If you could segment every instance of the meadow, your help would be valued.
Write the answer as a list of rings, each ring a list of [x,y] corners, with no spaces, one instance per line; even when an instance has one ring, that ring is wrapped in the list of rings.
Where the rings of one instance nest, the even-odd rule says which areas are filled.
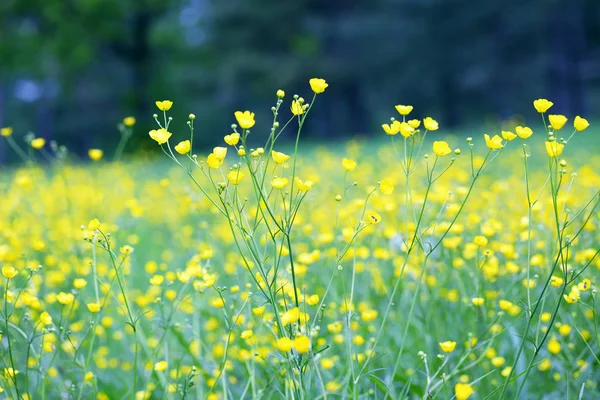
[[[172,108],[186,106],[165,100],[156,102],[155,127],[146,137],[162,150],[159,157],[121,155],[129,137],[137,133],[133,117],[124,119],[115,162],[100,149],[90,149],[90,163],[71,163],[65,149],[42,138],[20,137],[17,127],[2,129],[2,138],[24,159],[21,165],[0,174],[0,261],[3,299],[0,314],[0,398],[13,399],[505,399],[591,399],[600,398],[600,340],[596,282],[600,279],[600,169],[594,130],[583,117],[554,115],[551,101],[539,99],[532,103],[540,119],[466,137],[444,135],[436,120],[406,106],[390,106],[391,120],[383,122],[379,140],[351,140],[341,146],[303,145],[303,123],[327,92],[327,82],[313,78],[306,90],[307,100],[278,91],[274,96],[273,121],[255,121],[254,113],[239,111],[232,115],[231,127],[211,152],[194,151],[194,136],[202,123],[192,113],[184,123],[168,117]],[[252,132],[256,125],[269,129],[267,143],[255,143]],[[279,145],[282,137],[292,138],[292,144]]]

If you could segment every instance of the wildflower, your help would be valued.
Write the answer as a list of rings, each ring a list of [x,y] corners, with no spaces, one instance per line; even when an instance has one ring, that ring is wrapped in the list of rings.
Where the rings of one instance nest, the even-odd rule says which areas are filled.
[[[568,336],[571,332],[571,326],[567,324],[561,324],[559,328],[559,333],[563,336]]]
[[[95,218],[88,223],[88,229],[94,231],[98,229],[99,229],[100,225],[99,219]]]
[[[290,156],[283,153],[272,150],[272,158],[277,164],[281,164],[285,162],[289,159]]]
[[[362,320],[366,322],[369,322],[377,318],[378,314],[379,313],[375,310],[369,309],[362,311],[360,315],[361,315]]]
[[[11,279],[15,277],[18,273],[18,271],[12,266],[11,266],[6,265],[2,267],[2,275],[7,279]]]
[[[184,155],[190,152],[191,148],[191,144],[190,140],[184,140],[186,141],[182,141],[179,143],[174,147],[177,153]]]
[[[389,135],[396,135],[400,130],[400,122],[396,120],[389,124],[383,124],[382,127],[385,133]]]
[[[477,298],[472,298],[471,301],[474,306],[480,306],[484,304],[484,298],[480,297],[475,297]]]
[[[441,157],[442,157],[451,153],[453,151],[452,150],[446,141],[434,141],[433,144],[433,151],[436,156]]]
[[[510,131],[502,131],[501,134],[504,140],[510,141],[514,140],[517,136],[516,134]]]
[[[423,125],[427,130],[432,131],[438,130],[439,127],[438,122],[430,117],[427,117],[423,119]]]
[[[73,286],[77,289],[81,289],[88,285],[86,280],[81,278],[78,278],[73,281]]]
[[[160,111],[169,111],[171,108],[173,104],[173,102],[168,100],[165,100],[161,101],[156,101],[155,103],[157,107]]]
[[[238,185],[242,180],[244,178],[244,174],[242,171],[238,170],[233,170],[228,173],[227,177],[230,183],[234,185]]]
[[[31,147],[35,149],[39,149],[43,148],[46,142],[44,138],[34,138],[30,143]]]
[[[123,124],[128,127],[131,127],[135,125],[136,121],[135,117],[131,116],[130,116],[123,118]],[[172,101],[171,104],[172,106]],[[170,106],[169,107],[170,109]]]
[[[324,79],[318,78],[313,78],[308,81],[314,93],[318,94],[323,93],[328,86],[329,86]]]
[[[591,282],[590,279],[586,279],[588,278],[584,279],[579,283],[578,282],[577,288],[581,291],[587,291],[589,290],[591,286]]]
[[[51,316],[46,312],[45,311],[41,313],[39,319],[42,324],[47,325],[51,325],[53,321]]]
[[[284,97],[285,97],[285,91],[284,91],[280,89],[276,92],[276,96],[281,99]]]
[[[172,135],[173,134],[169,132],[164,128],[160,128],[157,130],[153,130],[149,131],[149,136],[154,140],[160,145],[161,145],[167,142]]]
[[[388,179],[384,179],[380,182],[379,187],[382,193],[386,195],[390,195],[394,191],[394,187],[393,183],[389,180]]]
[[[466,400],[473,394],[473,390],[471,386],[469,384],[461,383],[457,383],[455,386],[455,396],[456,400]]]
[[[96,303],[88,303],[87,306],[88,310],[92,313],[96,313],[100,311],[100,304]]]
[[[564,146],[564,144],[559,143],[555,141],[546,141],[545,144],[546,150],[549,157],[558,157],[562,153]]]
[[[94,161],[98,161],[102,159],[103,157],[103,151],[100,149],[91,149],[88,151],[88,155],[90,159]]]
[[[541,113],[545,113],[547,110],[553,106],[553,102],[550,101],[546,99],[541,98],[534,101],[533,104],[537,112]]]
[[[8,137],[12,135],[13,131],[13,128],[11,127],[4,127],[0,129],[0,135],[4,137]]]
[[[293,100],[290,108],[293,115],[298,116],[304,114],[304,112],[305,110],[303,105],[297,100]]]
[[[560,277],[556,276],[552,276],[550,282],[551,285],[555,287],[559,287],[563,285],[564,279]]]
[[[74,295],[71,293],[60,292],[57,296],[57,300],[60,304],[67,305],[71,304],[74,300]]]
[[[453,352],[456,346],[456,342],[454,341],[447,341],[443,342],[440,342],[439,345],[442,351],[446,353],[450,353]]]
[[[277,340],[276,345],[275,347],[281,352],[289,352],[292,348],[293,347],[293,343],[291,339],[287,337],[282,337]]]
[[[154,275],[154,276],[150,278],[150,284],[154,286],[159,286],[163,283],[164,279],[165,278],[161,275]]]
[[[255,124],[255,114],[249,111],[235,111],[234,115],[239,125],[242,129],[248,129],[252,128]]]
[[[276,177],[272,179],[271,184],[275,189],[282,189],[286,187],[288,183],[288,179],[286,178],[285,178]]]
[[[8,378],[14,378],[19,372],[19,371],[15,369],[8,367],[10,368],[4,368],[4,376]]]
[[[381,217],[377,212],[373,211],[370,211],[366,213],[365,222],[368,224],[373,224],[373,225],[377,224],[381,221]]]
[[[210,153],[207,158],[207,164],[209,167],[210,168],[215,169],[219,168],[222,163],[222,160],[220,160],[216,157],[214,153]]]
[[[299,335],[294,338],[293,342],[293,346],[296,351],[301,354],[303,354],[309,351],[311,343],[309,338],[303,335]]]
[[[405,116],[411,113],[413,109],[413,106],[409,105],[396,105],[395,108],[399,114]]]
[[[551,127],[555,130],[560,130],[564,126],[567,121],[567,118],[563,115],[549,115],[548,117]]]
[[[307,180],[303,181],[296,177],[295,180],[295,182],[297,186],[300,191],[307,191],[311,189],[313,184],[313,181]]]
[[[486,144],[488,148],[494,150],[501,149],[505,146],[502,143],[502,139],[499,135],[494,135],[491,139],[488,134],[485,134],[484,136]]]
[[[154,371],[159,372],[163,372],[167,369],[168,365],[167,361],[163,361],[160,361],[154,364]]]
[[[578,131],[582,131],[588,128],[589,127],[589,123],[586,119],[579,116],[576,116],[574,120],[574,128]]]
[[[567,303],[572,304],[577,302],[580,298],[580,293],[579,289],[575,286],[573,286],[569,294],[567,295],[568,294],[563,295],[563,297]]]
[[[548,351],[552,354],[557,354],[560,352],[561,348],[561,344],[553,337],[548,343]]]
[[[230,134],[225,136],[224,139],[225,143],[231,146],[234,146],[238,144],[240,138],[240,134],[238,133],[232,133]]]
[[[421,121],[417,119],[412,119],[408,121],[407,122],[407,123],[411,128],[416,129],[420,127]]]
[[[401,135],[405,138],[407,138],[413,135],[414,133],[414,128],[412,128],[409,124],[405,122],[401,122],[399,125],[399,131]]]
[[[342,161],[342,167],[343,167],[345,171],[353,171],[357,165],[356,161],[355,161],[351,159],[344,158]]]
[[[222,161],[225,159],[227,152],[227,148],[225,147],[215,147],[213,150],[213,154],[214,154],[217,160]]]
[[[486,246],[488,243],[488,239],[484,236],[479,235],[474,238],[474,242],[477,246],[482,247]]]
[[[517,126],[515,129],[515,130],[517,134],[520,138],[525,139],[529,138],[533,133],[533,132],[530,127]]]

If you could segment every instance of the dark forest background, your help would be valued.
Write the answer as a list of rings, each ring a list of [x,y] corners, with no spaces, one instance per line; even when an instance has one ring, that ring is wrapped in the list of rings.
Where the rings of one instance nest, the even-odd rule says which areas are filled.
[[[433,115],[443,128],[453,129],[508,118],[517,113],[533,116],[532,99],[545,96],[556,102],[553,111],[569,114],[597,115],[600,104],[600,0],[506,0],[488,1],[454,0],[11,0],[0,0],[0,126],[14,126],[16,136],[32,130],[36,135],[68,145],[73,152],[84,154],[89,147],[113,148],[119,137],[116,124],[130,114],[138,119],[130,150],[153,146],[146,133],[153,126],[154,100],[173,99],[174,131],[186,129],[185,122],[188,112],[196,113],[200,139],[207,145],[228,132],[236,109],[251,109],[257,113],[257,128],[269,128],[270,110],[278,88],[310,98],[309,77],[323,77],[331,84],[326,94],[320,97],[307,133],[319,138],[336,139],[354,135],[380,133],[380,125],[394,114],[393,104],[414,104],[417,116]],[[7,160],[8,152],[0,146],[0,160]]]

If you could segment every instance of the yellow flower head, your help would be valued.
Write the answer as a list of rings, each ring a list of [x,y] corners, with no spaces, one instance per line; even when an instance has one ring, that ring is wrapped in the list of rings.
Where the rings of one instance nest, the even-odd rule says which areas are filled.
[[[302,335],[299,335],[294,338],[293,342],[293,346],[296,351],[301,354],[307,353],[310,349],[311,341],[309,340],[311,339],[306,336]]]
[[[281,189],[285,188],[288,184],[288,179],[286,178],[276,177],[272,179],[271,184],[275,189]]]
[[[160,128],[156,130],[151,130],[148,135],[160,145],[164,144],[165,143],[169,140],[172,135],[173,134],[169,132],[164,128]]]
[[[238,133],[232,133],[230,134],[225,136],[224,139],[225,143],[231,146],[235,146],[239,142],[240,136],[240,134]]]
[[[7,279],[11,279],[15,277],[18,273],[18,271],[12,266],[11,266],[6,265],[2,267],[2,275]]]
[[[296,116],[304,114],[305,110],[303,105],[300,101],[296,100],[293,100],[290,108],[292,113],[292,114]]]
[[[587,291],[589,290],[591,286],[591,282],[590,279],[586,278],[579,283],[578,284],[577,286],[580,291]]]
[[[529,138],[533,133],[532,129],[528,127],[518,126],[515,129],[515,130],[517,134],[520,138],[525,139]]]
[[[213,153],[217,160],[222,161],[224,160],[227,154],[227,148],[225,147],[216,147],[213,149]]]
[[[220,167],[222,163],[222,160],[220,160],[216,157],[214,153],[210,153],[207,158],[207,166],[208,164],[209,168],[216,169]]]
[[[130,116],[123,118],[123,124],[128,127],[131,127],[135,125],[136,121],[135,117],[131,116]],[[170,109],[170,106],[169,107]]]
[[[471,386],[469,384],[463,383],[457,383],[455,386],[455,396],[456,400],[466,400],[473,394],[473,390]]]
[[[549,115],[548,117],[550,124],[554,130],[560,130],[566,123],[568,119],[563,115]]]
[[[407,122],[408,124],[411,128],[416,129],[420,127],[421,121],[417,119],[412,119],[408,121]]]
[[[100,311],[101,307],[100,308],[100,304],[96,303],[88,303],[87,306],[88,310],[92,313],[96,313]]]
[[[310,180],[301,181],[297,176],[295,179],[295,182],[297,186],[300,191],[307,191],[311,189],[314,182]]]
[[[228,173],[227,177],[230,183],[234,185],[238,185],[243,179],[244,178],[244,174],[242,171],[238,170],[233,170]]]
[[[384,179],[380,182],[379,187],[382,193],[386,195],[390,195],[394,191],[394,187],[393,183],[389,180],[388,179]]]
[[[155,103],[157,107],[160,111],[169,111],[171,108],[173,104],[173,102],[168,100],[165,100],[161,101],[156,101]]]
[[[345,171],[351,171],[355,169],[357,165],[356,161],[355,161],[351,159],[344,158],[342,161],[342,166]]]
[[[516,134],[510,131],[502,131],[501,134],[504,140],[510,141],[514,140],[517,136]]]
[[[399,125],[399,131],[401,135],[405,138],[407,138],[413,135],[414,133],[414,128],[413,128],[406,122],[401,122]]]
[[[549,157],[558,157],[562,153],[564,146],[564,144],[559,143],[555,141],[546,141],[545,144],[546,150]]]
[[[438,122],[432,118],[431,117],[427,117],[423,119],[423,125],[427,130],[432,131],[438,130],[439,126]]]
[[[434,141],[433,144],[433,151],[436,156],[441,157],[442,157],[451,153],[453,151],[452,150],[446,141]]]
[[[100,223],[98,219],[97,218],[93,218],[88,224],[88,229],[92,230],[93,231],[97,230],[100,226]]]
[[[456,342],[454,341],[447,341],[443,342],[440,342],[439,345],[442,351],[446,353],[448,353],[453,352],[456,346]]]
[[[43,148],[46,142],[44,138],[34,138],[30,143],[31,147],[35,149],[39,149]]]
[[[589,123],[586,119],[579,116],[576,116],[574,120],[574,128],[578,131],[582,131],[588,128],[589,127]]]
[[[167,369],[168,365],[167,361],[163,361],[165,360],[155,363],[154,367],[154,371],[159,372],[163,372]]]
[[[284,353],[287,352],[291,351],[292,347],[293,347],[293,343],[291,339],[287,337],[278,338],[275,346],[279,351]]]
[[[278,91],[277,89],[276,96],[281,99],[285,97],[285,91],[280,89]]]
[[[51,325],[53,321],[52,318],[49,313],[48,313],[44,311],[44,312],[41,313],[39,318],[41,323],[45,325]]]
[[[396,105],[395,108],[397,112],[401,115],[405,116],[411,113],[413,109],[413,106],[411,105]]]
[[[13,132],[13,128],[11,127],[4,127],[0,129],[0,134],[1,136],[6,137],[11,136]]]
[[[365,222],[368,224],[372,224],[374,225],[379,223],[380,221],[381,223],[381,217],[377,212],[373,211],[370,211],[366,213],[365,218]]]
[[[389,124],[383,124],[382,127],[385,133],[389,135],[396,135],[400,130],[400,122],[396,120]]]
[[[285,154],[281,152],[278,152],[274,150],[272,150],[272,158],[277,164],[281,164],[285,162],[289,159],[290,156]]]
[[[485,134],[484,136],[487,147],[493,150],[501,149],[505,146],[502,143],[502,139],[499,135],[494,135],[491,139],[488,134]]]
[[[534,107],[538,113],[545,113],[547,110],[553,106],[553,102],[550,101],[546,99],[538,99],[533,102]]]
[[[190,140],[184,140],[186,141],[182,141],[179,143],[174,147],[177,153],[184,155],[190,152],[191,148],[191,144]]]
[[[255,124],[255,114],[249,111],[236,111],[234,114],[239,126],[243,129],[248,129],[252,128]]]
[[[100,149],[91,149],[88,151],[88,155],[90,159],[94,161],[98,161],[102,159],[103,157],[103,151]]]
[[[74,295],[71,293],[60,292],[56,297],[58,302],[63,305],[70,305],[74,300]]]
[[[328,86],[329,86],[324,79],[318,78],[313,78],[308,81],[314,93],[318,94],[323,93]]]

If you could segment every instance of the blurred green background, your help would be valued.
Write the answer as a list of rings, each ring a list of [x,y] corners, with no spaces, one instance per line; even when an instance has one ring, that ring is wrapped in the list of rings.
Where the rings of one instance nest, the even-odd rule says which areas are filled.
[[[152,0],[0,0],[0,126],[13,126],[17,138],[30,130],[39,136],[67,145],[74,154],[84,155],[91,146],[111,151],[120,139],[116,126],[125,116],[135,116],[138,122],[128,150],[156,147],[146,134],[153,126],[154,100],[173,99],[173,132],[183,137],[188,113],[196,113],[199,144],[212,145],[230,131],[234,109],[250,109],[257,113],[256,135],[269,130],[276,89],[285,89],[289,98],[294,92],[310,99],[309,77],[323,77],[331,84],[325,95],[320,96],[305,132],[320,141],[381,133],[380,124],[395,114],[394,104],[413,104],[416,117],[431,115],[454,133],[467,126],[493,127],[517,114],[534,118],[533,99],[546,96],[555,102],[554,112],[592,117],[600,106],[600,2],[596,0],[501,0],[487,1],[455,0]],[[13,159],[4,142],[0,141],[0,163]]]

